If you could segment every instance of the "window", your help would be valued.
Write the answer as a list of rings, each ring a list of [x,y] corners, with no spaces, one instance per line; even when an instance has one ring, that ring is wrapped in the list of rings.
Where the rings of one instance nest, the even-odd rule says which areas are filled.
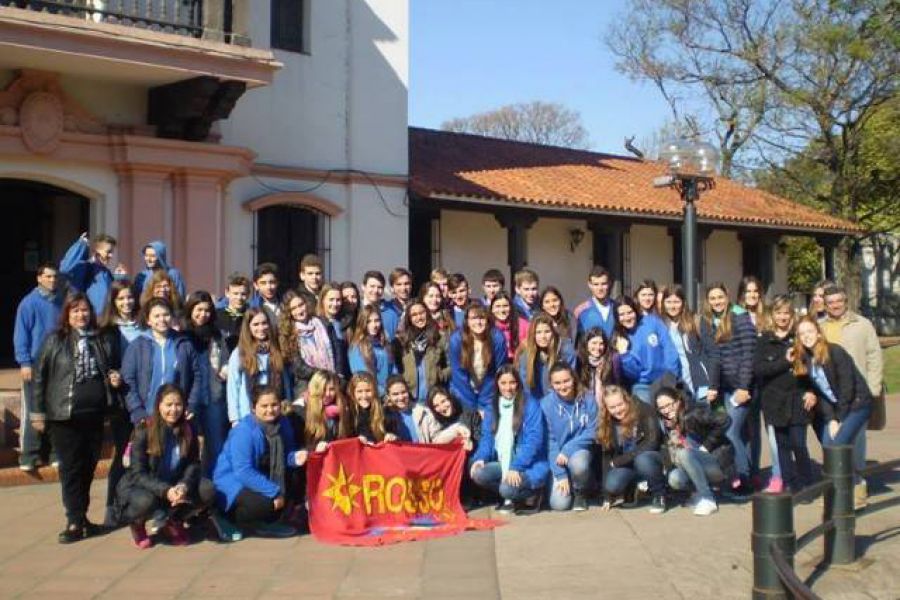
[[[308,0],[272,0],[271,7],[271,41],[270,45],[272,48],[301,53],[308,52],[307,33],[308,14],[306,10]]]

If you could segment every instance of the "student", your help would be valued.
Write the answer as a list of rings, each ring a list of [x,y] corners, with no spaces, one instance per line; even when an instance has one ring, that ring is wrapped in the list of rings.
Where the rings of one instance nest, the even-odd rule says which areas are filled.
[[[186,545],[191,541],[183,522],[204,511],[215,502],[215,490],[211,481],[201,477],[201,471],[198,439],[186,417],[185,402],[180,390],[175,384],[166,384],[159,389],[156,395],[153,412],[147,424],[137,429],[131,443],[130,467],[116,488],[116,510],[119,523],[130,525],[133,541],[139,549],[148,549],[153,543],[146,530],[146,521],[152,517],[155,526],[173,545]]]
[[[450,302],[450,307],[456,329],[461,329],[464,323],[466,311],[470,303],[470,288],[466,278],[462,273],[457,273],[450,276],[447,280],[447,285]]]
[[[67,297],[61,310],[59,328],[46,337],[33,369],[34,409],[31,415],[32,425],[39,434],[47,431],[59,459],[59,476],[67,521],[66,528],[57,536],[60,543],[70,543],[101,533],[101,528],[87,520],[91,484],[102,446],[105,410],[112,404],[111,391],[120,387],[122,383],[108,337],[96,335],[93,308],[85,294],[77,292]]]
[[[834,282],[827,280],[821,280],[814,286],[810,296],[810,302],[808,310],[808,314],[812,315],[820,322],[826,319],[827,315],[825,301],[825,289],[835,286]]]
[[[307,396],[300,401],[295,401],[298,428],[302,434],[302,443],[309,451],[324,452],[332,441],[351,437],[355,434],[352,412],[347,399],[342,392],[339,379],[336,374],[325,371],[319,371],[310,379]]]
[[[645,279],[638,284],[633,295],[633,298],[639,308],[641,315],[652,314],[658,314],[659,312],[657,308],[658,288],[655,282],[651,279]]]
[[[347,387],[347,392],[350,418],[352,422],[352,434],[356,436],[364,443],[375,443],[395,441],[398,437],[393,433],[387,430],[387,426],[384,408],[376,393],[377,385],[372,375],[366,372],[361,372],[352,376]]]
[[[183,316],[182,310],[183,306],[183,298],[177,292],[174,282],[171,278],[168,273],[162,270],[156,270],[146,283],[145,288],[140,297],[140,306],[147,306],[149,302],[152,298],[161,298],[167,300],[171,308],[173,329],[179,330]]]
[[[382,328],[388,341],[392,341],[396,330],[399,319],[399,313],[386,302],[383,297],[386,281],[384,275],[379,271],[372,270],[365,273],[363,277],[363,285],[362,290],[363,296],[362,309],[371,306],[380,313]]]
[[[553,286],[547,286],[541,293],[539,299],[539,305],[542,312],[552,318],[556,329],[561,337],[570,339],[574,344],[577,332],[577,325],[572,315],[566,307],[562,296],[559,290]]]
[[[271,323],[277,323],[281,313],[281,296],[279,292],[279,274],[277,264],[266,262],[257,266],[253,274],[253,283],[254,291],[249,304],[249,308],[260,308],[266,311]]]
[[[291,398],[291,379],[289,366],[285,361],[276,332],[265,309],[258,307],[251,307],[246,311],[242,325],[238,346],[229,357],[226,397],[229,422],[234,426],[251,412],[251,394],[253,387],[263,385],[273,387],[280,397]]]
[[[650,386],[667,372],[679,377],[680,365],[677,351],[668,331],[656,314],[641,315],[638,304],[630,297],[623,297],[616,303],[615,312],[617,322],[613,339],[613,345],[620,356],[623,378],[630,387],[630,393],[646,404],[652,404]]]
[[[777,457],[773,458],[773,466],[776,462],[781,466],[778,475],[773,474],[765,491],[769,493],[781,493],[786,485],[791,490],[796,492],[812,482],[812,467],[806,443],[807,427],[810,422],[810,413],[816,401],[815,394],[808,393],[793,372],[793,348],[795,341],[795,313],[790,296],[778,296],[773,301],[770,318],[757,343],[754,362],[755,381],[760,404],[767,426],[771,427],[776,441]]]
[[[350,324],[351,329],[355,328],[358,319],[358,315],[360,307],[360,300],[361,296],[358,288],[356,284],[350,281],[344,281],[340,286],[342,301],[342,312],[343,316]],[[353,337],[351,332],[350,337]]]
[[[216,327],[221,330],[225,340],[227,349],[229,355],[237,346],[244,314],[248,306],[248,300],[250,296],[251,284],[249,278],[240,273],[234,273],[229,276],[226,293],[227,305],[216,310]]]
[[[297,288],[296,293],[307,300],[307,304],[312,308],[314,314],[322,315],[316,311],[318,301],[318,297],[322,289],[323,279],[323,266],[320,257],[314,254],[307,254],[303,256],[299,265],[298,275],[300,282]]]
[[[574,368],[576,361],[576,355],[572,342],[568,338],[560,336],[555,326],[552,318],[545,314],[539,313],[531,320],[527,341],[517,351],[516,363],[525,388],[525,393],[536,399],[541,399],[550,392],[549,377],[549,368],[558,362],[563,362]]]
[[[131,421],[135,425],[144,421],[152,415],[157,391],[165,383],[176,383],[188,399],[188,412],[191,416],[197,411],[201,392],[199,362],[194,348],[189,339],[174,329],[171,303],[165,298],[151,298],[142,309],[141,323],[146,330],[128,345],[122,363],[122,375],[127,386],[126,403]]]
[[[462,441],[466,452],[471,452],[477,444],[481,429],[482,418],[478,411],[464,410],[457,399],[452,396],[442,385],[436,385],[430,389],[424,404],[430,411],[439,427],[439,431],[433,436],[431,443],[450,443],[458,439]]]
[[[574,309],[574,316],[577,320],[578,337],[591,328],[597,327],[601,328],[608,339],[612,338],[614,327],[616,322],[615,305],[610,296],[613,284],[612,275],[603,267],[595,265],[588,275],[588,287],[592,296]]]
[[[137,274],[134,279],[134,290],[137,295],[143,295],[154,273],[158,271],[162,271],[168,274],[179,297],[185,298],[186,294],[185,284],[182,275],[179,270],[168,265],[167,258],[167,249],[165,243],[159,239],[148,243],[142,250],[143,258],[146,268]]]
[[[406,381],[415,401],[420,403],[424,402],[429,390],[436,384],[445,384],[449,380],[451,371],[447,355],[448,337],[442,334],[423,302],[415,301],[408,305],[401,324],[400,332],[395,340],[393,353],[396,357],[399,371]]]
[[[660,443],[660,429],[655,410],[652,405],[633,399],[622,387],[610,386],[605,390],[598,434],[602,454],[604,502],[602,508],[608,511],[612,504],[612,497],[625,495],[627,490],[640,479],[646,480],[652,497],[650,513],[659,514],[666,512],[665,483],[662,467],[662,457],[659,451]]]
[[[387,382],[386,401],[385,406],[387,426],[399,441],[418,443],[436,443],[435,439],[442,429],[425,403],[419,404],[413,404],[408,386],[402,376],[392,375]]]
[[[466,311],[463,326],[451,335],[449,345],[449,357],[451,369],[450,393],[459,399],[465,409],[485,410],[489,408],[495,384],[496,371],[507,361],[507,349],[503,334],[489,325],[487,311],[480,303],[471,304]]]
[[[289,290],[284,296],[284,303],[279,325],[279,342],[286,368],[292,372],[293,399],[305,392],[310,379],[316,370],[325,370],[341,375],[346,368],[342,362],[343,358],[338,351],[338,342],[333,329],[321,318],[315,315],[306,298]]]
[[[440,287],[433,282],[428,281],[420,287],[419,297],[420,301],[426,306],[432,319],[440,330],[448,335],[455,329],[455,323],[453,317],[447,309]]]
[[[681,285],[676,284],[664,287],[661,293],[662,304],[660,316],[668,331],[679,358],[681,381],[690,393],[693,401],[710,404],[716,393],[710,394],[711,373],[719,373],[719,350],[709,330],[701,337],[695,316],[687,305],[684,291]]]
[[[769,327],[769,316],[767,307],[763,297],[765,288],[762,283],[756,276],[746,275],[741,279],[738,289],[738,304],[745,309],[750,317],[758,336],[765,329]],[[751,479],[755,489],[759,489],[763,486],[760,471],[762,440],[761,426],[762,414],[757,391],[754,387],[751,391],[751,397],[746,427],[750,437],[750,465]],[[775,438],[774,430],[766,427],[766,436],[769,443],[772,460],[772,480],[782,481]]]
[[[549,377],[552,390],[541,401],[541,407],[548,431],[548,459],[553,481],[550,497],[551,510],[569,510],[582,511],[587,510],[586,492],[591,480],[591,452],[597,429],[597,403],[582,391],[573,368],[566,363],[558,362],[551,367]]]
[[[766,304],[764,300],[764,287],[760,280],[756,277],[748,274],[741,279],[738,289],[738,304],[747,311],[757,331],[761,331],[767,329],[768,325],[767,321],[768,315]]]
[[[289,420],[281,414],[281,400],[277,389],[266,385],[254,387],[250,402],[251,412],[244,416],[230,432],[216,465],[214,479],[218,507],[227,515],[229,521],[235,522],[241,532],[250,531],[261,537],[290,537],[296,534],[296,529],[278,521],[289,494],[289,470],[303,466],[308,458],[307,450],[296,450],[294,433]],[[221,534],[230,529],[229,524],[220,519],[217,524]]]
[[[408,269],[401,267],[395,267],[389,275],[389,281],[392,293],[392,300],[384,302],[384,311],[393,313],[389,318],[385,318],[385,331],[388,339],[392,341],[396,336],[404,314],[412,295],[412,274]]]
[[[123,276],[127,275],[121,262],[115,269],[116,275],[110,270],[117,243],[115,238],[106,234],[99,234],[89,243],[87,233],[83,233],[66,252],[59,265],[59,273],[65,276],[68,285],[78,291],[85,293],[92,305],[95,314],[102,314],[108,294],[109,287],[116,276]]]
[[[199,371],[199,379],[197,383],[199,390],[199,398],[195,423],[199,428],[204,440],[202,461],[204,476],[211,477],[216,460],[223,447],[229,426],[226,399],[226,384],[228,377],[228,361],[230,357],[224,337],[213,322],[214,301],[207,291],[198,291],[191,294],[186,301],[185,309],[186,321],[183,330],[190,341],[197,356]]]
[[[336,368],[339,376],[346,380],[350,375],[348,357],[348,346],[353,334],[355,323],[351,320],[356,315],[344,310],[344,304],[339,285],[332,281],[323,285],[320,293],[316,313],[326,324],[330,328],[335,344],[334,348],[336,360]]]
[[[691,407],[685,400],[684,395],[676,388],[665,385],[655,391],[654,398],[664,438],[663,461],[669,467],[668,476],[669,486],[674,490],[685,491],[693,487],[695,491],[690,502],[694,516],[708,516],[716,512],[718,507],[710,485],[730,482],[733,466],[733,449],[726,435],[731,418],[721,411],[712,411],[707,404],[697,403]]]
[[[514,279],[515,295],[513,302],[519,314],[530,322],[540,307],[538,300],[540,281],[536,272],[527,268],[523,268],[516,273]]]
[[[740,486],[738,494],[750,494],[752,489],[749,484],[750,470],[750,448],[744,425],[750,410],[751,388],[753,381],[753,363],[756,341],[756,331],[749,316],[744,309],[731,303],[726,286],[720,282],[708,286],[700,326],[700,337],[712,335],[719,350],[720,359],[718,372],[710,372],[710,400],[722,402],[732,421],[728,436],[735,449],[735,463]]]
[[[505,288],[505,278],[502,272],[494,267],[486,271],[482,277],[482,289],[483,293],[482,302],[485,307],[490,307],[493,300],[496,295]]]
[[[471,458],[470,474],[473,481],[479,486],[499,494],[504,501],[501,511],[515,510],[526,514],[539,511],[550,469],[547,459],[547,436],[540,402],[525,396],[517,371],[513,365],[504,365],[498,372],[496,388],[490,410],[485,411],[479,442]]]
[[[500,291],[495,296],[490,305],[491,318],[492,326],[502,333],[506,342],[508,359],[512,361],[518,348],[527,340],[529,325],[528,320],[523,317],[519,316],[510,296],[504,291]]]
[[[19,366],[22,382],[19,442],[19,466],[22,471],[31,472],[36,470],[44,436],[35,431],[31,424],[30,415],[33,410],[33,367],[38,360],[40,349],[46,338],[57,326],[64,296],[59,292],[57,284],[58,274],[55,264],[43,263],[37,269],[37,285],[20,302],[16,310],[13,339],[15,359]]]
[[[355,333],[350,343],[348,356],[351,373],[368,372],[374,376],[378,384],[378,394],[383,395],[386,391],[386,383],[389,376],[396,373],[396,369],[392,349],[383,329],[382,314],[375,305],[368,305],[363,307],[360,313]]]
[[[619,355],[609,342],[601,329],[597,327],[589,330],[583,335],[579,345],[576,362],[579,380],[584,389],[597,401],[598,411],[603,407],[602,401],[604,391],[607,386],[621,384],[621,363]]]
[[[446,269],[441,268],[437,268],[432,270],[429,277],[429,281],[438,285],[439,289],[441,290],[445,306],[450,306],[450,301],[448,283],[449,274]]]

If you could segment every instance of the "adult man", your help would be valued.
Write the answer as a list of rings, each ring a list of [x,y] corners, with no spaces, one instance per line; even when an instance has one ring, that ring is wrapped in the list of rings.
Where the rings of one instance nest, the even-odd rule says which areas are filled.
[[[883,381],[883,356],[875,328],[869,320],[849,310],[845,288],[838,286],[831,286],[824,290],[825,309],[827,315],[821,326],[827,342],[841,345],[850,355],[856,367],[865,378],[873,397],[881,396]],[[856,437],[854,444],[854,467],[858,470],[865,468],[866,444],[866,431],[864,427]],[[854,503],[858,509],[867,504],[867,487],[865,479],[859,478],[854,489]]]
[[[609,272],[603,266],[595,265],[588,276],[588,287],[592,297],[578,305],[573,312],[578,322],[578,338],[594,327],[598,327],[603,330],[608,339],[612,339],[612,335],[615,323],[615,304],[609,296],[613,281]]]
[[[115,277],[110,268],[117,243],[114,237],[104,234],[99,234],[89,243],[87,233],[83,233],[67,251],[60,262],[59,272],[65,275],[70,286],[86,294],[96,314],[99,315],[103,313],[110,285]],[[115,276],[123,276],[127,274],[121,262],[115,269]]]
[[[133,289],[139,298],[151,280],[156,270],[164,270],[170,277],[180,298],[186,298],[186,287],[181,272],[167,263],[167,248],[164,242],[159,239],[148,243],[142,250],[146,268],[135,276]]]
[[[39,266],[37,273],[37,286],[22,299],[17,308],[14,329],[14,351],[16,361],[19,365],[22,379],[22,396],[20,424],[20,450],[19,463],[21,471],[32,472],[37,468],[43,435],[36,431],[31,422],[30,416],[33,409],[33,374],[32,367],[37,361],[43,343],[47,335],[57,327],[64,296],[58,292],[57,285],[58,272],[54,264],[46,263]]]
[[[314,254],[307,254],[302,257],[299,268],[299,276],[300,282],[297,288],[297,294],[304,298],[315,315],[318,302],[318,296],[322,286],[323,278],[323,270],[321,258]]]
[[[519,316],[524,317],[530,322],[534,313],[540,309],[538,305],[539,287],[540,283],[539,278],[536,272],[528,268],[524,268],[517,272],[514,277],[515,291],[514,303],[518,312]]]

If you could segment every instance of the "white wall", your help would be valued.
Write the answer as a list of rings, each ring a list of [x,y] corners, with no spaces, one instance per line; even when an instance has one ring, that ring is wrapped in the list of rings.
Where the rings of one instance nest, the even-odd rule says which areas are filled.
[[[666,226],[632,225],[630,229],[630,280],[632,291],[643,279],[653,279],[659,287],[671,283],[674,277],[673,264],[673,241]]]
[[[567,308],[573,308],[587,296],[586,280],[592,265],[591,255],[592,247],[591,237],[583,220],[572,220],[552,218],[544,218],[537,221],[528,232],[528,257],[529,267],[535,270],[541,278],[541,288],[550,285],[557,287],[563,295]],[[569,230],[579,229],[586,234],[573,253],[570,249],[570,237]]]
[[[732,295],[736,294],[743,272],[743,265],[742,246],[738,238],[737,233],[732,231],[716,230],[710,235],[705,244],[704,256],[705,264],[704,272],[705,276],[704,284],[710,284],[716,282],[724,282]]]
[[[451,273],[460,272],[466,275],[473,290],[473,295],[481,295],[480,281],[485,271],[490,268],[498,268],[509,279],[509,267],[507,263],[507,234],[492,215],[483,213],[462,211],[442,210],[440,220],[441,261],[439,266]]]

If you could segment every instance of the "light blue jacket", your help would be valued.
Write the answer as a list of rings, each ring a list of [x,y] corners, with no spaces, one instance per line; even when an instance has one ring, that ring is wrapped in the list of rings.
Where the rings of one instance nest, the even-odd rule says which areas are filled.
[[[556,464],[556,458],[560,453],[569,458],[578,450],[590,450],[596,438],[598,413],[598,407],[595,399],[583,393],[572,401],[563,400],[554,392],[550,392],[541,400],[541,407],[547,427],[548,437],[548,462],[554,479],[561,479],[567,476],[566,468]]]
[[[241,367],[240,354],[240,348],[235,348],[230,355],[228,363],[228,375],[226,389],[226,396],[228,419],[231,423],[238,421],[250,414],[251,410],[250,396],[254,384],[270,384],[269,377],[269,354],[258,354],[257,359],[259,367],[259,372],[255,381],[251,381],[247,374]],[[282,399],[291,399],[291,378],[286,364],[282,374]]]

